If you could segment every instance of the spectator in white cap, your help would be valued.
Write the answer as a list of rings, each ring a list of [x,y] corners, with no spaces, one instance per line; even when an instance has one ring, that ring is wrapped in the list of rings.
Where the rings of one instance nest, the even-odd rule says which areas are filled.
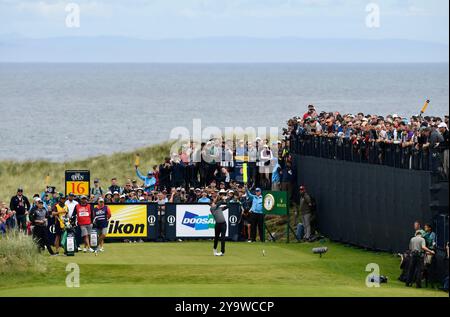
[[[441,122],[438,126],[439,131],[442,136],[444,140],[441,144],[441,147],[443,151],[443,161],[442,159],[443,165],[443,170],[447,178],[448,178],[449,174],[449,132],[447,124],[443,122]]]

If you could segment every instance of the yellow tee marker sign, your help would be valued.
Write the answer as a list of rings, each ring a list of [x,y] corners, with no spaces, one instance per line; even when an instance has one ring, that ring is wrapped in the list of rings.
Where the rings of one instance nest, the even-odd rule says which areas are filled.
[[[89,197],[90,189],[90,171],[65,171],[65,189],[66,195],[72,193],[77,196],[85,195],[85,196]]]

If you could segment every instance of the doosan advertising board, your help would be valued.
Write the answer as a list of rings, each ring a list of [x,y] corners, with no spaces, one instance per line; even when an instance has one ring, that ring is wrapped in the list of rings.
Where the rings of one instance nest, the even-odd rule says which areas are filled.
[[[215,222],[213,215],[211,214],[209,205],[176,205],[176,236],[182,238],[213,238],[215,234],[214,230]],[[229,219],[229,212],[227,208],[223,213],[228,225]],[[229,235],[229,226],[227,226],[226,237]]]

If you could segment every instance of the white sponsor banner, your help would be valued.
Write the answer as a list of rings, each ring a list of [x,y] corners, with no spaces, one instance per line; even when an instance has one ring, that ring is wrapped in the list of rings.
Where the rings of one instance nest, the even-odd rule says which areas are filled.
[[[176,236],[181,238],[183,237],[187,238],[192,237],[213,238],[215,235],[214,226],[215,228],[215,221],[213,215],[211,214],[209,205],[176,205]],[[224,216],[228,224],[229,219],[228,218],[229,212],[227,208],[224,212]],[[227,227],[226,235],[228,238],[228,225]]]

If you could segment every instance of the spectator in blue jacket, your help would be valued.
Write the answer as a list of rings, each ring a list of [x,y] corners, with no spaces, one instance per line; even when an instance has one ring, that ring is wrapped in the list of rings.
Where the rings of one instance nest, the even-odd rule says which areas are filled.
[[[205,191],[200,195],[202,195],[201,198],[198,199],[198,203],[210,203],[211,201],[212,200],[208,197],[208,193]]]
[[[264,222],[263,200],[262,191],[260,188],[256,188],[255,193],[256,194],[252,194],[245,186],[247,195],[252,202],[252,206],[250,210],[251,214],[252,223],[251,228],[251,238],[252,242],[256,242],[256,232],[257,228],[261,242],[265,242],[263,226]]]
[[[282,169],[278,161],[278,159],[274,158],[274,167],[272,171],[272,191],[280,191],[281,189],[281,173]]]
[[[136,167],[136,173],[139,178],[143,181],[144,181],[144,188],[145,192],[149,193],[155,189],[155,186],[157,181],[154,175],[154,173],[153,171],[149,171],[147,175],[148,176],[143,176],[140,172],[137,166]]]

